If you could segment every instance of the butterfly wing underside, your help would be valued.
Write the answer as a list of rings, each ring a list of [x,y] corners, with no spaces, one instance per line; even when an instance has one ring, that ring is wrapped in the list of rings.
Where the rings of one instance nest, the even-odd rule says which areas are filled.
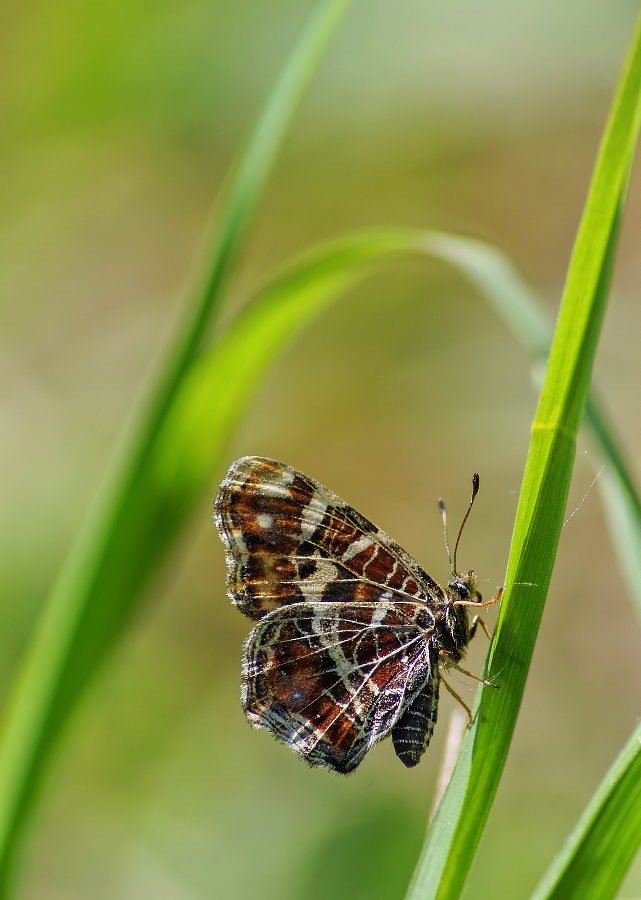
[[[345,775],[353,770],[371,747],[394,728],[393,734],[426,691],[433,698],[438,684],[438,661],[415,620],[423,613],[422,607],[409,603],[388,604],[385,609],[369,603],[342,604],[317,602],[285,607],[266,616],[255,627],[246,644],[241,696],[247,718],[256,727],[264,726],[312,765],[325,765]],[[425,724],[414,717],[399,734],[403,763],[414,766],[408,751],[410,738],[416,747],[416,726]],[[428,725],[422,733],[432,733]]]
[[[215,520],[227,552],[229,596],[242,612],[256,620],[277,608],[298,602],[376,602],[387,599],[408,599],[432,605],[446,600],[443,590],[395,541],[337,496],[316,482],[284,464],[258,457],[245,457],[234,463],[223,482],[215,503]]]
[[[352,772],[372,745],[393,730],[394,749],[406,765],[416,765],[432,734],[438,700],[438,660],[430,640],[434,627],[433,607],[446,599],[442,588],[392,539],[332,492],[288,466],[263,458],[245,457],[232,465],[215,502],[215,519],[227,552],[229,596],[242,612],[258,621],[245,647],[242,696],[246,716],[255,727],[265,726],[313,765],[326,765],[340,772]]]

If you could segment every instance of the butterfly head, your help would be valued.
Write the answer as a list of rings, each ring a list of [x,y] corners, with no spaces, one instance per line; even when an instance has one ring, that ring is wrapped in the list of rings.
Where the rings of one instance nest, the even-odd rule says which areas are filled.
[[[477,589],[477,580],[473,570],[466,573],[454,573],[454,577],[450,581],[447,586],[454,602],[463,601],[465,605],[473,603],[482,603],[482,596]]]

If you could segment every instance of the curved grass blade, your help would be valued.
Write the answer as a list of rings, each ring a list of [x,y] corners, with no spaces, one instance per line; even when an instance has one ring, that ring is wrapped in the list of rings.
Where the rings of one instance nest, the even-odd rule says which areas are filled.
[[[579,426],[585,407],[595,352],[605,310],[622,207],[638,132],[641,101],[641,31],[637,28],[602,143],[572,256],[548,366],[534,422],[509,558],[504,597],[488,663],[488,677],[500,677],[502,691],[478,691],[474,723],[467,734],[449,786],[436,815],[409,890],[410,900],[452,900],[460,895],[498,785],[511,740],[549,584],[565,510]]]
[[[96,501],[51,596],[17,680],[3,722],[0,743],[0,897],[7,896],[25,826],[40,783],[58,737],[91,678],[115,644],[140,603],[141,592],[181,530],[188,503],[179,504],[156,490],[149,477],[149,463],[160,431],[177,392],[220,307],[224,285],[247,232],[250,218],[292,115],[329,39],[352,0],[324,0],[318,3],[235,166],[225,192],[216,233],[202,285],[196,293],[190,313],[149,402]]]
[[[637,617],[641,619],[641,505],[630,476],[626,477],[627,467],[621,458],[621,466],[611,462],[611,467],[605,469],[598,483],[606,516],[606,521],[611,538],[611,544],[619,563],[620,569],[630,597],[634,600]],[[607,441],[613,433],[597,405],[592,403],[589,396],[586,412],[593,426],[593,433],[598,433],[598,441]],[[607,459],[614,460],[619,452],[615,445]]]
[[[639,725],[606,775],[558,857],[554,861],[533,895],[531,900],[608,900],[615,896],[629,866],[641,843],[641,725]]]

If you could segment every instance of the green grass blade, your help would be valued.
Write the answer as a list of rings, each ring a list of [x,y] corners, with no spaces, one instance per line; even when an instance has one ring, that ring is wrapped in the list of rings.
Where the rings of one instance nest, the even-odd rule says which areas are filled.
[[[606,457],[610,462],[610,467],[605,468],[598,483],[601,494],[612,545],[630,597],[635,601],[635,608],[638,618],[641,619],[641,504],[627,466],[612,438],[612,431],[597,403],[589,396],[585,414],[589,419],[591,430],[600,445],[608,448]]]
[[[460,895],[493,800],[505,762],[517,716],[550,579],[563,520],[575,451],[576,437],[585,406],[596,348],[605,309],[622,206],[638,132],[641,91],[641,37],[638,28],[623,72],[603,140],[572,257],[548,365],[533,426],[508,565],[505,594],[488,663],[489,677],[499,678],[501,691],[479,691],[474,725],[468,731],[451,780],[435,818],[408,894],[411,900],[452,900]]]
[[[250,219],[292,114],[334,30],[351,0],[322,0],[316,7],[233,170],[221,206],[218,226],[201,286],[196,292],[190,313],[149,402],[104,486],[54,589],[16,683],[4,717],[0,741],[0,897],[7,895],[24,827],[54,745],[84,689],[125,628],[139,604],[143,587],[158,567],[183,526],[192,496],[178,498],[178,489],[164,494],[151,479],[158,437],[177,392],[220,307],[223,287],[247,232]],[[220,434],[216,439],[222,444],[228,435]]]
[[[615,896],[626,872],[641,843],[641,724],[636,729],[603,780],[561,852],[548,871],[533,895],[531,900],[608,900]]]

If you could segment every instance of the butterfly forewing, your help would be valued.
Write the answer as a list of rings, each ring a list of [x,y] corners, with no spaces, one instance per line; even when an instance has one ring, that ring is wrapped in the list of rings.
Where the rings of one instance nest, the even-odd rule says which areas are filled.
[[[398,544],[333,493],[290,467],[268,459],[246,457],[234,463],[221,487],[215,506],[216,523],[228,551],[228,588],[232,600],[246,614],[255,620],[283,605],[300,602],[376,602],[382,599],[416,599],[420,601],[444,602],[444,592]]]

